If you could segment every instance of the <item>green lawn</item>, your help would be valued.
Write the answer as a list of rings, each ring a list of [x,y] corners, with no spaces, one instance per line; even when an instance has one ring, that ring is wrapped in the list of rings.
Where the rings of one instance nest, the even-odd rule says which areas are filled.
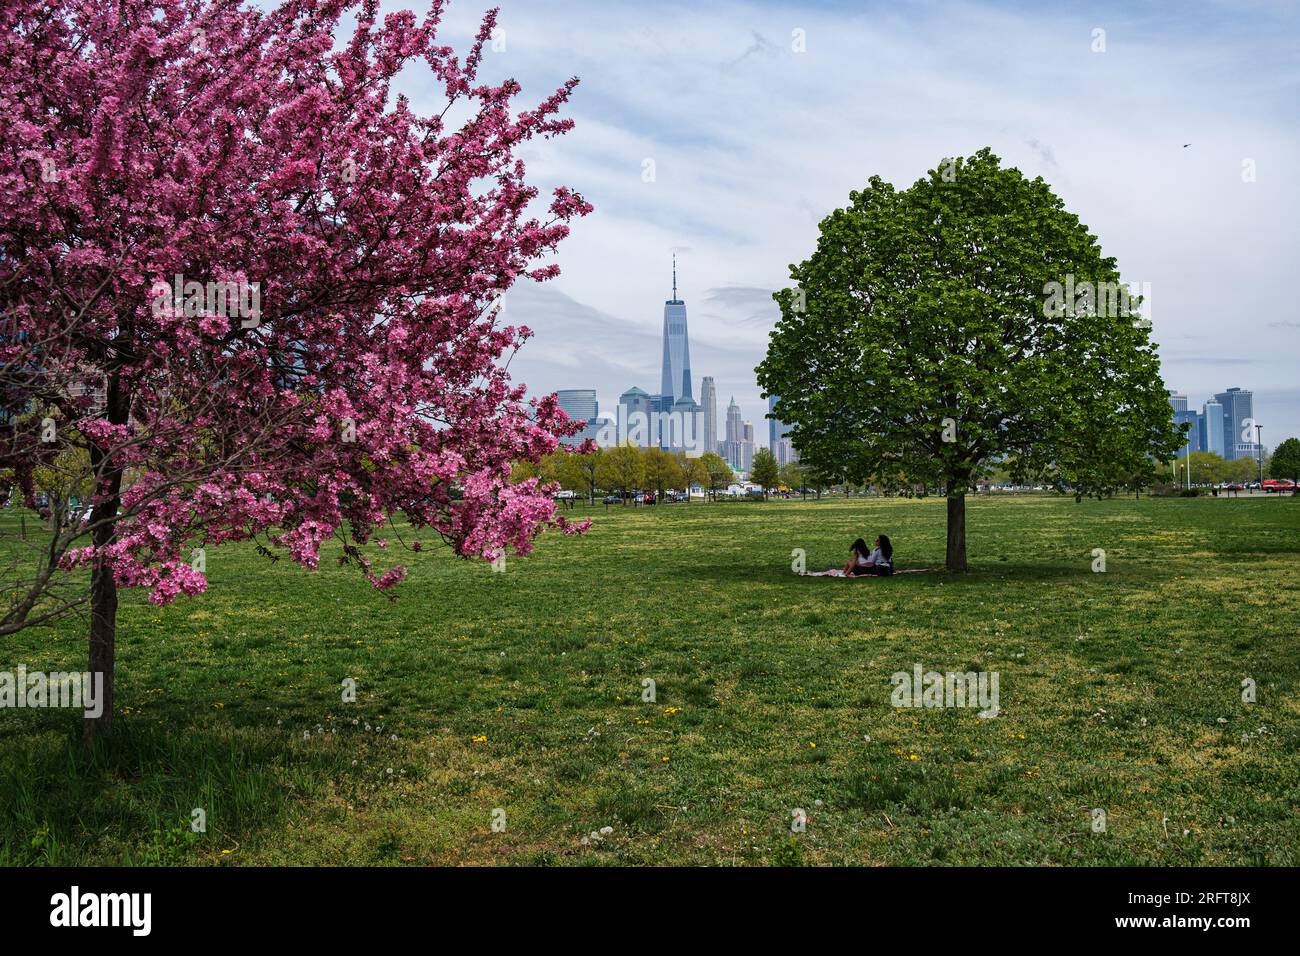
[[[120,615],[118,707],[114,747],[87,765],[79,757],[79,718],[64,710],[0,710],[0,862],[11,864],[923,864],[1300,864],[1300,647],[1300,500],[1089,500],[1026,497],[968,502],[971,574],[931,573],[854,581],[794,576],[791,550],[805,548],[810,570],[841,564],[851,539],[890,533],[900,568],[942,564],[944,501],[861,499],[595,509],[596,524],[585,537],[546,536],[529,559],[509,559],[504,573],[433,550],[416,558],[393,604],[329,555],[318,574],[232,546],[207,553],[208,593],[162,609],[129,592]],[[919,663],[925,670],[999,672],[1001,716],[985,721],[970,709],[894,709],[889,675]],[[0,670],[84,668],[83,622],[5,638]],[[193,808],[207,811],[207,833],[189,832]],[[344,678],[358,681],[357,703],[340,701]],[[1242,679],[1256,681],[1258,702],[1241,701]],[[794,809],[806,811],[806,833],[791,834]],[[1092,809],[1106,811],[1106,832],[1092,832]],[[1106,573],[1093,573],[1093,548],[1105,549]],[[657,701],[642,702],[644,679],[656,682]],[[582,836],[605,826],[613,832],[584,846]],[[495,809],[504,810],[505,831],[492,830]]]

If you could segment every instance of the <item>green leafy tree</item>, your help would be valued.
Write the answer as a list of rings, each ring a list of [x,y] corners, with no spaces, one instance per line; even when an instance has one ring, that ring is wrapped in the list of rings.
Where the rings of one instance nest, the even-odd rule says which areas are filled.
[[[601,487],[618,492],[625,500],[631,491],[639,488],[644,479],[643,463],[640,449],[629,444],[605,450],[597,471]]]
[[[1247,457],[1236,459],[1226,462],[1226,480],[1238,483],[1247,483],[1259,479],[1259,461],[1254,458]],[[1193,466],[1193,481],[1196,480],[1195,464]]]
[[[1040,178],[1029,180],[985,149],[971,157],[946,161],[908,189],[899,190],[877,177],[821,223],[819,244],[809,259],[790,269],[796,286],[775,293],[782,314],[757,373],[763,391],[781,396],[772,414],[787,424],[806,464],[856,483],[871,475],[883,485],[907,483],[944,488],[948,504],[947,568],[966,569],[965,497],[984,463],[1001,460],[1017,478],[1074,484],[1088,494],[1099,494],[1170,458],[1180,443],[1148,331],[1125,296],[1114,258],[1104,257],[1096,239]]]
[[[806,497],[807,488],[806,469],[799,461],[791,461],[781,466],[779,473],[779,482],[792,490],[799,491],[802,496]]]
[[[89,453],[85,447],[72,443],[56,449],[52,456],[33,468],[33,488],[46,496],[51,530],[57,531],[66,523],[80,521],[80,515],[72,512],[88,506],[94,487],[94,474]]]
[[[644,481],[655,490],[656,500],[662,500],[665,488],[675,486],[680,476],[678,465],[675,457],[671,452],[657,447],[646,447],[642,451]]]
[[[735,477],[731,468],[722,457],[712,452],[706,452],[699,459],[705,469],[707,476],[707,482],[706,486],[715,500],[719,492],[727,487]]]
[[[1230,463],[1214,452],[1191,452],[1189,456],[1185,456],[1178,464],[1185,465],[1189,457],[1191,465],[1191,480],[1193,484],[1216,484],[1229,480],[1232,473]]]
[[[583,452],[573,451],[564,453],[559,463],[559,475],[564,487],[580,492],[593,503],[598,485],[601,462],[605,451],[593,444],[591,450]]]
[[[685,494],[688,505],[690,498],[690,487],[695,483],[707,488],[709,484],[709,476],[707,468],[699,456],[689,456],[683,451],[678,451],[675,456],[678,470],[677,483],[674,487],[679,488]]]
[[[1270,477],[1278,479],[1289,479],[1297,483],[1292,492],[1293,496],[1300,487],[1300,439],[1294,438],[1288,438],[1279,444],[1274,451],[1270,459],[1268,468]]]
[[[518,459],[512,462],[510,476],[510,481],[516,484],[528,479],[536,478],[545,483],[561,480],[559,456],[564,452],[557,452],[543,457],[536,462],[532,462],[527,459]]]
[[[766,501],[769,490],[775,487],[780,482],[779,469],[775,456],[769,448],[759,448],[754,455],[751,467],[750,476],[751,480],[763,487],[763,496]]]

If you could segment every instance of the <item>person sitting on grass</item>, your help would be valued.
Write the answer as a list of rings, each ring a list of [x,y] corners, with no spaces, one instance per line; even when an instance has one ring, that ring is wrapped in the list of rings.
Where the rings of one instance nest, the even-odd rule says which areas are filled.
[[[876,540],[876,546],[869,551],[867,549],[867,542],[860,537],[853,543],[853,547],[849,552],[849,560],[844,567],[844,578],[855,578],[859,575],[893,575],[893,545],[889,543],[889,535],[880,535]]]
[[[882,534],[876,538],[874,549],[869,551],[863,539],[859,538],[852,545],[850,557],[843,570],[844,576],[876,575],[881,576],[892,574],[892,545],[888,537]]]

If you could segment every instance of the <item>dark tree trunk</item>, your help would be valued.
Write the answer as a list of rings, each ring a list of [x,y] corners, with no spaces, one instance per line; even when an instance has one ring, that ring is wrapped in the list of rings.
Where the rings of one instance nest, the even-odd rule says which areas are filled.
[[[114,708],[114,689],[117,588],[111,569],[103,558],[96,558],[92,566],[91,585],[91,612],[88,669],[94,682],[96,675],[102,674],[102,708],[99,718],[86,717],[83,728],[83,744],[89,749],[97,738],[108,737],[111,733]],[[112,525],[104,525],[92,532],[96,548],[107,544],[112,534]]]
[[[88,751],[97,739],[110,737],[114,708],[116,617],[118,602],[117,586],[110,566],[101,555],[92,560],[90,591],[90,618],[88,669],[92,681],[102,673],[102,706],[99,718],[86,717],[83,726],[83,745]],[[120,468],[113,467],[104,451],[92,445],[91,463],[96,479],[96,492],[102,499],[92,507],[92,544],[100,555],[114,538],[123,475]],[[107,390],[106,416],[111,423],[125,425],[129,417],[129,403],[116,378],[110,378]]]
[[[965,494],[950,488],[947,498],[947,519],[946,568],[950,571],[967,571],[965,515]]]

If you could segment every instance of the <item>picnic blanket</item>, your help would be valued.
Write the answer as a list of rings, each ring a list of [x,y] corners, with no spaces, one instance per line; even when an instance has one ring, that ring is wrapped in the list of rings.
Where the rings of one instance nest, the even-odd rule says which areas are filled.
[[[864,578],[868,578],[881,577],[877,575],[845,575],[842,569],[835,568],[820,572],[804,572],[802,576],[825,576],[841,578],[845,577]],[[895,576],[900,574],[919,573],[925,573],[934,570],[927,568],[913,568],[909,569],[896,569],[893,574],[885,576]]]

